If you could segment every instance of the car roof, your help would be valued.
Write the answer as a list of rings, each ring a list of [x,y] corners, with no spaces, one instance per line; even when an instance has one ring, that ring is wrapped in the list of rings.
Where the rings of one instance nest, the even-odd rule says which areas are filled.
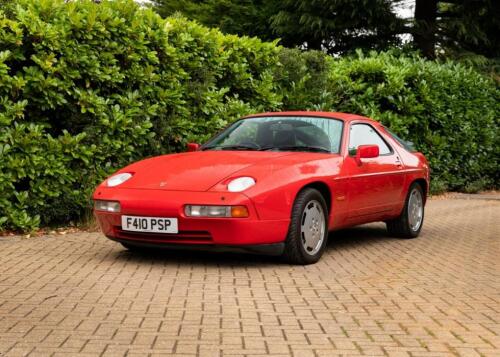
[[[336,112],[309,111],[284,111],[282,112],[267,112],[263,113],[253,114],[243,117],[243,119],[254,118],[258,117],[281,116],[304,116],[321,118],[330,119],[328,118],[335,119],[346,121],[359,120],[366,120],[371,122],[375,122],[374,120],[360,115],[348,113]]]

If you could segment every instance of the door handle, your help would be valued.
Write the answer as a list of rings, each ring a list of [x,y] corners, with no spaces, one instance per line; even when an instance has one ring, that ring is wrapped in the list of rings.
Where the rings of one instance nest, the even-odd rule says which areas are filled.
[[[403,165],[399,157],[396,157],[396,159],[395,163],[398,167],[399,168],[403,168]]]

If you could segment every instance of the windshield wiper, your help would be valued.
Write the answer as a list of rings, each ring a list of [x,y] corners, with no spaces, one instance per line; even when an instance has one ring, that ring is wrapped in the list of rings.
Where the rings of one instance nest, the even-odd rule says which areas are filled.
[[[325,152],[330,153],[331,151],[325,148],[320,146],[298,145],[290,145],[288,146],[276,146],[264,147],[260,149],[261,151],[274,150],[295,151],[306,151],[321,152]]]
[[[217,149],[224,150],[259,150],[258,146],[249,145],[239,144],[237,145],[217,145],[205,147],[201,150]]]

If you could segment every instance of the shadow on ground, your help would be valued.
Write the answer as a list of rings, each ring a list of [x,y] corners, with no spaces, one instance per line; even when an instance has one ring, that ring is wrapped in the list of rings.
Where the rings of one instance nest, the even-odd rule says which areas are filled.
[[[288,265],[281,257],[239,253],[219,252],[199,250],[150,249],[131,251],[124,248],[112,252],[111,255],[113,259],[139,262],[144,261],[155,263],[167,263],[189,264],[195,266],[201,265],[220,266],[253,266],[266,267]],[[385,226],[372,224],[351,228],[330,233],[327,248],[324,255],[340,253],[345,250],[355,249],[360,246],[395,239],[388,236]]]
[[[325,254],[328,254],[336,250],[341,251],[345,249],[351,249],[363,245],[375,243],[379,241],[389,241],[395,239],[395,238],[389,236],[384,224],[377,223],[375,224],[364,225],[346,229],[333,232],[330,233],[327,249]]]

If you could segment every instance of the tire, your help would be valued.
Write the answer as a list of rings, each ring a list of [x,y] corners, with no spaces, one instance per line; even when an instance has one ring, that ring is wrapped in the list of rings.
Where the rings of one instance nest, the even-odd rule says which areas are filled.
[[[395,219],[386,222],[387,229],[390,235],[401,238],[409,239],[418,237],[423,225],[424,217],[424,195],[422,187],[417,183],[413,183],[409,188],[403,209],[399,217]]]
[[[324,198],[319,191],[311,188],[307,188],[299,192],[296,198],[292,208],[291,220],[285,244],[285,248],[283,256],[288,263],[302,265],[312,264],[317,262],[324,252],[327,243],[328,233],[328,209]]]

